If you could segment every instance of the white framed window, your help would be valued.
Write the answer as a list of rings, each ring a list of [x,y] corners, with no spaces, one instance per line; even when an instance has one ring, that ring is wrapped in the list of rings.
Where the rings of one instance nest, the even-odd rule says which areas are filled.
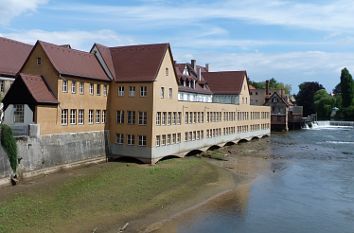
[[[4,92],[5,87],[5,83],[4,85],[5,81],[4,80],[0,80],[0,92]]]
[[[168,96],[169,94],[169,99],[172,99],[173,93],[173,89],[171,88],[169,88],[169,92]]]
[[[160,125],[161,123],[161,112],[157,112],[156,117],[156,125]]]
[[[188,132],[185,132],[185,141],[188,141]]]
[[[72,125],[76,124],[77,110],[75,109],[71,109],[70,112],[70,124],[72,124]]]
[[[165,97],[165,91],[164,87],[161,87],[160,92],[160,97],[163,98]]]
[[[177,115],[177,124],[181,124],[181,112],[178,112]]]
[[[146,125],[147,123],[147,112],[139,112],[139,119],[138,124],[141,125]]]
[[[116,143],[119,144],[123,144],[124,142],[124,134],[118,133],[116,135]]]
[[[67,80],[63,80],[62,83],[62,92],[68,92],[68,81]]]
[[[135,124],[135,111],[128,111],[128,124]]]
[[[177,143],[181,143],[181,133],[178,133],[177,136]]]
[[[171,134],[168,134],[167,137],[167,145],[170,145],[171,143]]]
[[[73,81],[72,79],[71,85],[72,83],[71,88],[71,93],[75,94],[76,92],[76,81]]]
[[[164,146],[166,145],[166,135],[162,135],[162,140],[161,145]]]
[[[84,109],[79,109],[78,112],[78,124],[82,125],[83,123],[84,125]]]
[[[161,124],[164,125],[166,124],[166,112],[163,112],[162,115]]]
[[[41,57],[37,57],[36,60],[36,64],[38,65],[42,64],[42,62]]]
[[[172,144],[175,144],[176,142],[177,136],[174,132],[174,134],[172,134]]]
[[[101,121],[102,123],[106,123],[106,110],[102,110],[102,114]]]
[[[14,123],[24,123],[24,105],[22,104],[15,104],[14,107]]]
[[[91,83],[89,85],[89,93],[90,95],[94,95],[94,85],[95,84]]]
[[[124,86],[119,86],[118,89],[118,96],[124,96]]]
[[[67,125],[68,123],[68,109],[62,109],[61,114],[61,125]]]
[[[143,97],[147,96],[147,86],[141,86],[140,89],[140,96]]]
[[[123,124],[124,122],[124,111],[122,110],[118,110],[116,113],[116,123],[119,124]]]
[[[100,121],[101,117],[101,110],[96,110],[96,114],[95,119],[97,120],[94,122],[98,124],[101,123],[101,119]]]
[[[128,145],[134,145],[135,143],[135,136],[130,134],[128,136]]]
[[[141,146],[146,146],[147,144],[147,137],[144,135],[139,135],[138,138],[139,136],[139,140],[138,145]]]
[[[84,82],[80,82],[79,85],[79,92],[80,94],[84,94]]]
[[[160,147],[161,139],[162,138],[158,135],[157,137],[156,135],[156,147]]]
[[[96,84],[96,95],[99,96],[101,95],[101,84]]]
[[[165,76],[168,76],[169,74],[169,70],[166,66],[165,71]]]
[[[129,86],[129,96],[135,96],[135,86]]]
[[[108,88],[107,84],[104,84],[103,89],[103,95],[106,96],[107,96],[108,92]]]
[[[168,112],[167,117],[167,125],[171,125],[171,121],[172,113],[170,112]]]
[[[89,124],[93,124],[94,119],[93,121],[94,118],[94,110],[90,109],[89,112],[89,119],[88,117],[89,121],[88,119],[89,123],[88,121]]]

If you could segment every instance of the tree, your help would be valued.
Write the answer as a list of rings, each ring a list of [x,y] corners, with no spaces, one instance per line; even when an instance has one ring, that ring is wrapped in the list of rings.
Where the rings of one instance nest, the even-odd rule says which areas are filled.
[[[340,85],[342,96],[342,107],[345,108],[349,107],[352,104],[353,100],[353,80],[351,75],[347,69],[348,68],[344,68],[341,72],[341,78],[340,76],[341,82],[340,80]]]
[[[335,107],[336,100],[335,97],[334,97],[327,93],[328,92],[324,89],[322,89],[315,92],[314,97],[314,102],[317,114],[318,119],[321,120],[326,120],[330,119],[330,115],[332,111],[333,107]]]
[[[325,89],[322,85],[317,82],[304,82],[299,85],[299,91],[296,97],[297,104],[300,106],[303,106],[303,115],[306,116],[316,113],[316,110],[314,102],[314,95],[318,90]]]
[[[269,81],[269,88],[277,90],[284,89],[286,94],[290,94],[291,90],[291,85],[289,84],[285,84],[281,82],[278,82],[276,79],[272,78]],[[249,84],[250,84],[256,88],[263,89],[267,88],[266,87],[266,82],[257,82],[249,80]]]

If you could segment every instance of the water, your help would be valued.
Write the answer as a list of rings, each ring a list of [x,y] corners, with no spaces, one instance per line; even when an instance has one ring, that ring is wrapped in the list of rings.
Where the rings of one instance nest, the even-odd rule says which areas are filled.
[[[250,144],[238,145],[232,148],[238,152],[230,158],[229,164],[247,158],[264,162],[265,166],[257,172],[255,181],[243,190],[234,193],[222,200],[204,207],[176,220],[160,232],[197,233],[226,233],[231,232],[246,233],[284,233],[314,233],[318,232],[325,233],[354,233],[354,129],[347,127],[320,126],[315,128],[296,132],[272,135],[271,139],[252,142],[252,148]],[[264,155],[272,158],[265,161]]]

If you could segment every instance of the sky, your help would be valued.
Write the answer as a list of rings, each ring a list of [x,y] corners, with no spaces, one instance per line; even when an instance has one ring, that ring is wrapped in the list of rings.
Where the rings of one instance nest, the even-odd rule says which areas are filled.
[[[89,51],[94,42],[110,46],[170,42],[174,59],[178,62],[187,62],[195,58],[198,64],[209,64],[211,71],[234,70],[246,70],[251,80],[258,81],[274,78],[278,81],[291,84],[293,93],[297,93],[299,84],[306,81],[315,81],[321,83],[330,93],[340,79],[340,70],[346,66],[354,74],[354,5],[352,0],[193,0],[183,1],[163,0],[135,0],[125,1],[103,0],[99,1],[89,0],[0,0],[0,36],[9,38],[32,44],[39,40],[60,44],[70,44],[73,48]]]

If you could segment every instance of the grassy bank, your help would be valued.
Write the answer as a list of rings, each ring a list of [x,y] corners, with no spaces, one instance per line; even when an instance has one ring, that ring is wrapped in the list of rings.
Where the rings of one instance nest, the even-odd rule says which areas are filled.
[[[97,232],[102,232],[105,226],[123,223],[131,218],[141,217],[152,211],[193,196],[205,186],[217,182],[221,174],[219,169],[201,159],[194,158],[163,161],[154,166],[119,163],[109,163],[71,171],[71,175],[64,178],[57,182],[44,181],[39,185],[27,188],[26,191],[20,191],[0,197],[0,233],[45,232],[90,232],[97,227]]]

